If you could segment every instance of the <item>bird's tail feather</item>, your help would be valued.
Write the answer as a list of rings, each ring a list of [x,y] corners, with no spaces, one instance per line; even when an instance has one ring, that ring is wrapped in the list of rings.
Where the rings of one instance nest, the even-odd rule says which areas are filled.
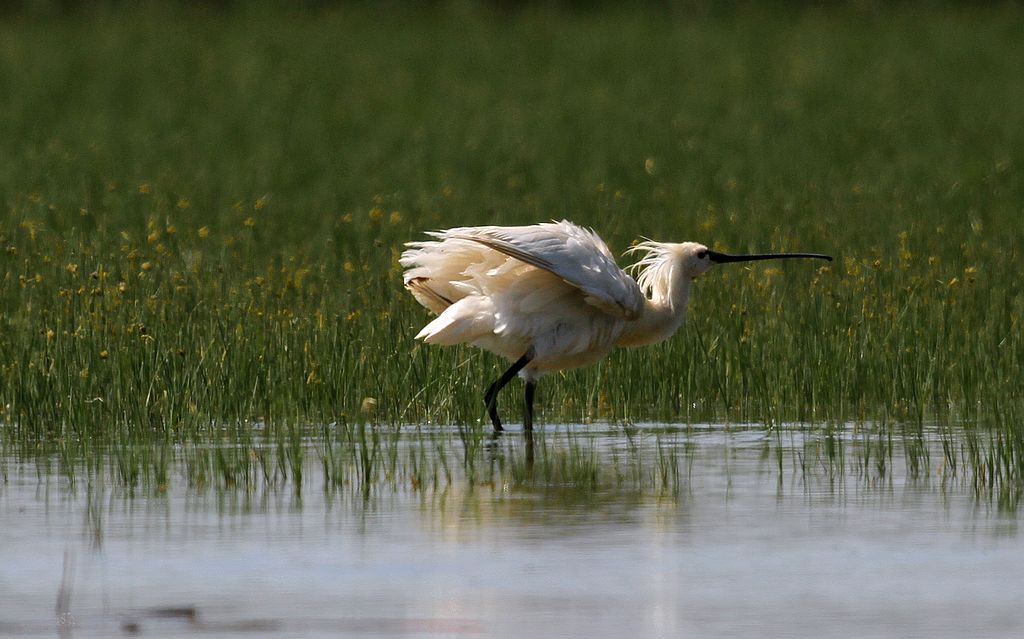
[[[431,344],[450,345],[472,342],[481,336],[493,333],[494,327],[494,314],[478,306],[488,303],[482,298],[475,296],[460,300],[449,306],[419,332],[415,337]]]
[[[418,277],[410,280],[405,283],[406,288],[410,291],[419,303],[436,314],[439,314],[452,305],[453,301],[440,293],[430,286],[430,278]]]

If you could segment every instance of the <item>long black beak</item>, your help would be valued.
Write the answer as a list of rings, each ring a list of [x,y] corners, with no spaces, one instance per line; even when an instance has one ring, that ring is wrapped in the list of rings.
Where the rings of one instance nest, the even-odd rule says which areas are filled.
[[[741,262],[748,261],[780,259],[805,258],[824,259],[822,260],[832,261],[832,256],[822,254],[810,253],[774,253],[760,254],[734,255],[708,250],[708,256],[712,262],[719,263]]]

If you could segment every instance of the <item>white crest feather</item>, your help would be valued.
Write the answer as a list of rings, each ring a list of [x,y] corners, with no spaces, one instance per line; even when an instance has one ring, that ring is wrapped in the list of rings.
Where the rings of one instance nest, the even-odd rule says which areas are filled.
[[[626,268],[635,278],[641,290],[646,297],[656,303],[671,305],[673,300],[670,290],[675,264],[675,252],[671,244],[647,240],[639,243],[626,251],[627,255],[638,252],[646,253],[641,259]]]

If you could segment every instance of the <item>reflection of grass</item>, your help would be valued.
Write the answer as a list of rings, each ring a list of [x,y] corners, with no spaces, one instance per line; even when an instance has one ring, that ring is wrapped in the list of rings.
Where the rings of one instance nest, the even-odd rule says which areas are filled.
[[[953,11],[897,9],[870,16],[835,9],[771,16],[754,12],[700,21],[612,13],[436,14],[381,15],[343,10],[290,15],[149,12],[5,22],[0,29],[0,76],[6,98],[0,114],[0,198],[0,389],[1,437],[11,450],[59,449],[74,467],[84,441],[112,444],[123,485],[168,485],[171,467],[184,461],[196,484],[235,486],[294,481],[306,464],[302,424],[342,422],[323,464],[330,484],[377,486],[381,477],[435,487],[465,472],[484,483],[492,472],[480,434],[480,390],[498,368],[493,358],[467,350],[424,348],[409,338],[427,317],[401,289],[397,252],[422,229],[474,223],[523,223],[564,216],[595,226],[621,251],[636,236],[705,240],[724,250],[805,249],[837,253],[832,266],[723,267],[698,282],[691,321],[677,338],[659,347],[617,353],[597,368],[553,376],[541,386],[541,418],[550,422],[651,420],[842,424],[856,422],[965,424],[971,438],[950,441],[947,466],[967,465],[984,488],[1020,482],[1024,295],[1018,285],[1024,192],[1024,88],[1020,9],[1006,6]],[[670,446],[640,469],[610,471],[587,447],[543,441],[530,473],[515,464],[524,451],[510,448],[502,471],[520,483],[604,485],[610,472],[636,483],[680,484],[678,449]],[[405,453],[389,439],[396,423],[457,423],[462,435],[429,440],[434,448]],[[863,472],[885,473],[891,457],[888,440],[867,438]],[[930,473],[929,455],[911,452],[915,474]],[[834,444],[828,463],[854,463]],[[506,414],[517,415],[519,401],[509,392]]]
[[[539,499],[543,503],[597,502],[608,499],[653,499],[674,502],[691,494],[691,483],[720,484],[723,490],[736,480],[783,481],[794,478],[805,487],[841,495],[851,490],[888,491],[897,486],[971,495],[978,503],[1016,512],[1024,484],[1017,452],[1022,444],[977,429],[905,428],[877,424],[821,430],[794,426],[767,432],[750,430],[632,427],[594,432],[569,427],[534,433],[532,446],[521,435],[508,434],[495,440],[484,434],[468,460],[457,429],[420,430],[345,424],[275,442],[254,440],[170,447],[144,443],[100,449],[93,447],[38,452],[35,458],[36,473],[48,483],[53,476],[67,478],[71,490],[135,496],[161,497],[179,490],[198,495],[213,494],[230,505],[262,496],[291,492],[297,500],[311,488],[343,503],[367,503],[394,495],[418,495],[432,504],[452,494],[477,493],[494,498],[517,496]],[[100,522],[97,502],[90,501],[90,517]]]

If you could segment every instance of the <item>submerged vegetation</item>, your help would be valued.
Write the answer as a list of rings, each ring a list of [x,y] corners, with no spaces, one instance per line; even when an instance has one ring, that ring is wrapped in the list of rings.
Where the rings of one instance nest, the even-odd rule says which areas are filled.
[[[182,459],[177,444],[199,453],[183,460],[195,482],[238,482],[232,467],[270,480],[285,468],[302,468],[298,440],[310,425],[335,424],[323,450],[324,470],[354,454],[354,466],[324,475],[368,482],[379,463],[398,464],[422,483],[448,473],[414,451],[394,459],[401,424],[455,424],[460,473],[485,456],[480,395],[500,366],[493,357],[468,349],[425,348],[410,339],[427,316],[402,289],[397,255],[422,230],[461,224],[522,224],[563,217],[594,227],[619,251],[638,238],[701,241],[728,251],[811,250],[837,254],[834,264],[720,267],[698,281],[687,327],[665,345],[616,353],[594,369],[566,373],[541,386],[539,422],[741,421],[781,427],[794,421],[830,429],[869,422],[884,431],[940,422],[968,432],[951,457],[987,487],[1024,483],[1024,361],[1022,269],[1024,178],[1024,13],[1007,5],[961,9],[741,11],[717,17],[535,11],[512,14],[447,10],[394,13],[332,8],[307,14],[159,9],[0,21],[0,302],[0,441],[12,451],[82,451],[85,443],[114,447],[128,475],[150,466],[159,485],[162,459]],[[579,446],[539,447],[539,460],[595,479],[610,470]]]

